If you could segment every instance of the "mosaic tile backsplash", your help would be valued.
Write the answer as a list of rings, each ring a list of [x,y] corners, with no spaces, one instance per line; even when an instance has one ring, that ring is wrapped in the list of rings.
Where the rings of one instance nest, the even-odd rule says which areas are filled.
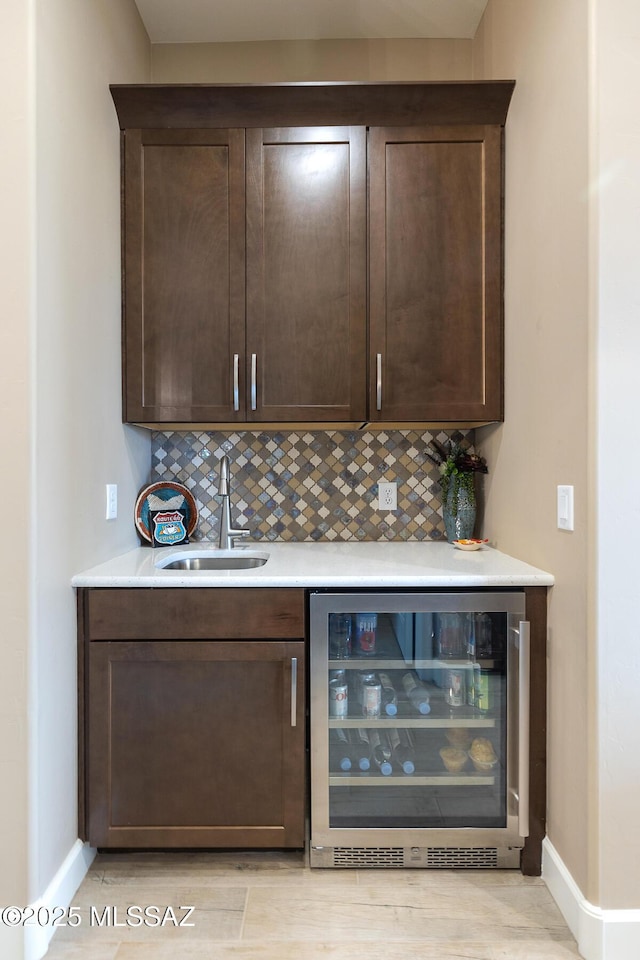
[[[445,445],[449,440],[473,448],[474,430],[429,432],[407,431],[369,432],[365,430],[344,432],[332,431],[269,432],[241,431],[232,434],[212,432],[153,432],[151,480],[179,481],[190,489],[198,504],[199,522],[192,540],[216,540],[218,533],[219,500],[218,495],[219,459],[227,453],[231,468],[231,513],[234,526],[248,527],[255,541],[376,540],[437,540],[445,538],[438,468],[425,456],[425,447],[434,436]],[[391,513],[377,510],[378,480],[395,481],[398,486],[398,509]]]

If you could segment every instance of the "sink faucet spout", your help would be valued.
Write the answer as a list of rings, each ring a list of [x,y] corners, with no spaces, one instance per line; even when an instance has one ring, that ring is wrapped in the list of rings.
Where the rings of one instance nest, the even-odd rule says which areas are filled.
[[[226,497],[230,496],[230,469],[228,456],[224,455],[221,460],[220,465],[220,470],[219,495]]]
[[[220,549],[228,550],[234,548],[236,539],[249,536],[250,532],[247,528],[233,528],[231,520],[230,503],[230,468],[228,456],[224,455],[221,459],[220,466],[219,494],[222,499],[220,514],[219,535],[218,545]]]

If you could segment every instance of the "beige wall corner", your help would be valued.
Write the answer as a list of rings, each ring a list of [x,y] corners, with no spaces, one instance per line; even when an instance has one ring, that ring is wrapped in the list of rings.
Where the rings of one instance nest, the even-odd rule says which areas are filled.
[[[471,79],[472,41],[415,39],[385,40],[305,40],[185,44],[154,44],[152,48],[152,73],[154,82],[169,83],[247,83],[361,81],[397,81]]]
[[[589,800],[589,678],[587,665],[592,656],[588,634],[587,605],[589,534],[587,499],[589,418],[588,247],[588,18],[582,3],[557,4],[554,0],[490,0],[474,44],[474,77],[517,80],[506,127],[505,259],[506,420],[503,425],[478,431],[478,442],[490,465],[484,533],[502,548],[555,574],[549,609],[549,699],[548,834],[577,883],[593,899],[588,867],[589,849],[597,842]],[[556,485],[573,484],[576,501],[575,533],[558,530],[556,524]]]

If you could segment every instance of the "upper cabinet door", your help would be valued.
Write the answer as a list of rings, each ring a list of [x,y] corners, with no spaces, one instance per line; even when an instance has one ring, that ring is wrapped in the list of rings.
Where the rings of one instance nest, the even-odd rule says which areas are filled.
[[[464,422],[500,420],[503,416],[502,365],[502,132],[499,126],[465,126],[374,128],[370,131],[369,153],[370,257],[370,301],[369,420]]]
[[[136,422],[192,422],[244,420],[243,377],[245,293],[244,274],[244,130],[146,130],[127,129],[124,139],[124,253],[125,259],[124,420]]]
[[[366,132],[364,127],[247,129],[247,345],[248,419],[256,421],[350,421],[366,419]]]

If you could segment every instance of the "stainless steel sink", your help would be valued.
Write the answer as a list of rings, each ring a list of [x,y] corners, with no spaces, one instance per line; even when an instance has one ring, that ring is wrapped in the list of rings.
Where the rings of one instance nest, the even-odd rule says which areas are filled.
[[[217,550],[210,550],[198,552],[189,552],[185,551],[171,554],[158,560],[155,564],[158,569],[191,571],[214,570],[237,570],[257,568],[265,564],[269,558],[269,553],[251,552],[251,553],[236,549],[227,551]]]

